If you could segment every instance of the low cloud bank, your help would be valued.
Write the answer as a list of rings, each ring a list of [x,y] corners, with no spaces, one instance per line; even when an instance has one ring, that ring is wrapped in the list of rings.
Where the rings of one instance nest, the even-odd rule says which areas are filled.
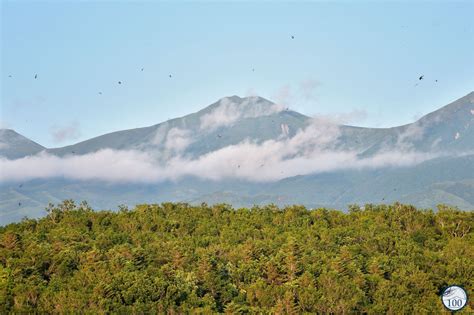
[[[358,156],[361,151],[337,149],[341,131],[338,125],[327,119],[314,118],[305,129],[298,130],[292,138],[283,134],[278,138],[260,142],[250,139],[212,151],[192,159],[183,152],[189,143],[191,134],[189,130],[175,128],[170,130],[167,136],[163,137],[165,149],[175,152],[164,160],[160,158],[162,151],[117,150],[105,149],[90,154],[59,157],[45,153],[14,160],[0,158],[0,181],[20,181],[38,178],[61,177],[82,180],[101,180],[111,182],[156,182],[179,179],[186,176],[195,176],[200,178],[213,180],[230,179],[242,179],[256,182],[273,181],[292,176],[351,169],[409,166],[440,156],[440,154],[422,153],[407,149],[405,145],[380,152],[372,156],[362,158]],[[418,138],[419,129],[403,136],[403,142],[412,137]]]

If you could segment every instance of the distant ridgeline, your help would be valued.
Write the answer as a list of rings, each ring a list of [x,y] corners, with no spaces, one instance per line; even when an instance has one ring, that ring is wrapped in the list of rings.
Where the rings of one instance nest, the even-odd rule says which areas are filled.
[[[225,97],[197,112],[146,127],[117,131],[59,148],[46,148],[12,130],[0,129],[0,171],[0,224],[20,221],[22,217],[38,218],[45,214],[43,210],[50,202],[57,203],[67,199],[86,200],[96,209],[113,209],[120,203],[132,206],[143,203],[184,202],[198,205],[204,202],[209,204],[226,203],[240,208],[273,203],[282,206],[289,204],[301,204],[309,208],[326,207],[346,210],[349,204],[370,204],[401,202],[423,208],[435,208],[437,204],[448,204],[464,210],[474,210],[474,92],[473,92],[409,124],[390,128],[365,128],[348,125],[323,117],[309,117],[260,97]]]
[[[192,312],[262,313],[385,314],[438,314],[444,311],[439,295],[446,286],[453,284],[461,285],[472,295],[474,284],[474,214],[442,206],[435,212],[400,204],[358,207],[352,206],[348,213],[320,208],[310,211],[301,206],[288,206],[282,209],[274,206],[234,209],[224,204],[212,206],[165,203],[160,205],[140,205],[131,211],[122,206],[119,212],[94,211],[85,203],[77,206],[70,200],[56,206],[50,206],[46,217],[37,220],[27,219],[0,228],[0,313],[19,312],[74,313],[79,311],[89,313],[185,313]],[[473,298],[462,312],[474,313]]]

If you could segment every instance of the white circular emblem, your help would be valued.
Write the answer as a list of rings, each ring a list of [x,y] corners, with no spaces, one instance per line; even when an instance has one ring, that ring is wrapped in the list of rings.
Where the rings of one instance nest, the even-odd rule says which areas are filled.
[[[453,311],[457,311],[462,309],[467,303],[467,293],[462,287],[454,285],[446,288],[443,292],[441,298],[442,296],[442,301],[445,307],[450,310]]]

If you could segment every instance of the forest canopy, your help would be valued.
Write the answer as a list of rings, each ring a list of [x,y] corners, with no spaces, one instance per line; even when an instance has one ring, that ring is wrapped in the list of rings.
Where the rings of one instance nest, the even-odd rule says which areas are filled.
[[[182,203],[144,204],[131,209],[123,206],[117,211],[94,211],[84,202],[79,205],[68,199],[59,205],[50,205],[44,218],[30,219],[0,227],[0,313],[16,312],[151,313],[223,312],[230,313],[268,313],[291,314],[303,313],[436,314],[446,312],[441,302],[440,293],[447,286],[453,284],[462,285],[471,295],[474,287],[474,212],[466,212],[443,206],[436,211],[419,209],[403,204],[352,206],[348,212],[324,209],[307,209],[302,206],[277,207],[273,205],[250,208],[234,209],[227,204],[194,206]],[[472,298],[460,313],[474,313]]]

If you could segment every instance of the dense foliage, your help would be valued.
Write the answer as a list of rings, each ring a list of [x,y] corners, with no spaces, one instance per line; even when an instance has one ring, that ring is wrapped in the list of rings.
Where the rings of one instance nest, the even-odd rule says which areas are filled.
[[[238,313],[321,313],[418,314],[446,312],[441,303],[439,292],[449,284],[462,284],[471,294],[474,287],[474,213],[442,207],[436,212],[420,210],[404,205],[352,207],[348,213],[326,209],[308,210],[300,206],[291,206],[281,209],[274,206],[236,210],[227,205],[195,206],[184,204],[139,205],[133,211],[123,207],[117,212],[107,211],[94,212],[86,203],[77,206],[70,200],[49,208],[47,216],[39,220],[25,219],[21,222],[0,227],[0,313],[41,311],[56,312],[185,313],[190,310],[207,313],[217,312]],[[462,313],[474,312],[472,299]]]

